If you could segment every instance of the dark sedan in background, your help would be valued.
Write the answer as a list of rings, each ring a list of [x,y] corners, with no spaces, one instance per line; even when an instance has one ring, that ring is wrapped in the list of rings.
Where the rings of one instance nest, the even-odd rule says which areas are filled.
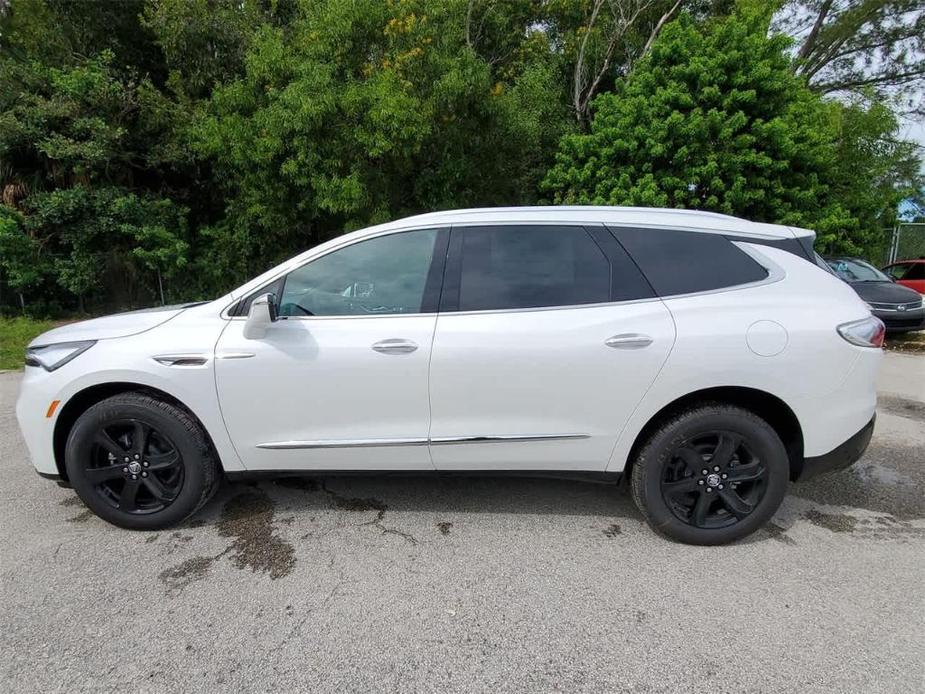
[[[825,258],[828,265],[837,276],[849,284],[870,307],[873,314],[883,321],[888,332],[897,333],[925,329],[925,309],[923,309],[923,297],[918,292],[898,284],[886,274],[861,259],[846,257]]]

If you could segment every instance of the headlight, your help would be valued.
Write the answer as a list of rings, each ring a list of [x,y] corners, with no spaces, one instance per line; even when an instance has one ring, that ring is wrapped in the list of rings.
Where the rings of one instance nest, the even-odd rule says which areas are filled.
[[[27,348],[25,362],[28,366],[39,366],[50,372],[55,370],[72,360],[95,344],[96,340],[67,342]]]

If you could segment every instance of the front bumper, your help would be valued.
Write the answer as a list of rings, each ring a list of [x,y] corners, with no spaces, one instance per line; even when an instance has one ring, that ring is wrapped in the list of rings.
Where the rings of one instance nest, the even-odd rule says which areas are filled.
[[[884,324],[888,332],[903,332],[919,330],[925,328],[925,309],[919,307],[918,309],[907,311],[887,311],[876,309],[872,311],[873,315],[880,319]]]
[[[846,441],[828,453],[818,456],[804,458],[802,467],[794,479],[800,481],[812,478],[822,474],[847,468],[860,459],[867,448],[872,437],[875,425],[876,413],[870,421],[859,431]]]

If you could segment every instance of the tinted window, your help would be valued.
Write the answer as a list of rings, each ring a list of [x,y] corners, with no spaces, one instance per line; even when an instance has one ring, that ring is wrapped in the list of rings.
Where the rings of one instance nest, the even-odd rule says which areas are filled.
[[[909,265],[897,264],[884,268],[884,272],[895,279],[901,279],[906,271],[911,266]]]
[[[745,284],[765,279],[768,275],[767,271],[751,257],[727,239],[718,234],[665,230],[613,228],[614,233],[635,261],[659,295],[664,296],[692,293]]]
[[[455,229],[453,233],[461,236],[458,310],[462,311],[560,306],[606,302],[610,300],[610,262],[584,228],[563,226],[494,226]]]
[[[356,243],[323,256],[289,273],[286,277],[281,294],[279,312],[283,316],[315,315],[322,316],[413,313],[421,312],[438,230],[422,230],[388,235]]]
[[[901,278],[904,280],[921,280],[925,279],[925,263],[914,263],[907,266],[907,268]]]

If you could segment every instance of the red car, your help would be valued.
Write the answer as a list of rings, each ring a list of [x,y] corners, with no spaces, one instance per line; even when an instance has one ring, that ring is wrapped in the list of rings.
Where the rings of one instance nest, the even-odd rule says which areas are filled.
[[[893,278],[897,283],[910,288],[922,294],[925,294],[925,258],[918,259],[898,261],[883,268],[883,271]]]

